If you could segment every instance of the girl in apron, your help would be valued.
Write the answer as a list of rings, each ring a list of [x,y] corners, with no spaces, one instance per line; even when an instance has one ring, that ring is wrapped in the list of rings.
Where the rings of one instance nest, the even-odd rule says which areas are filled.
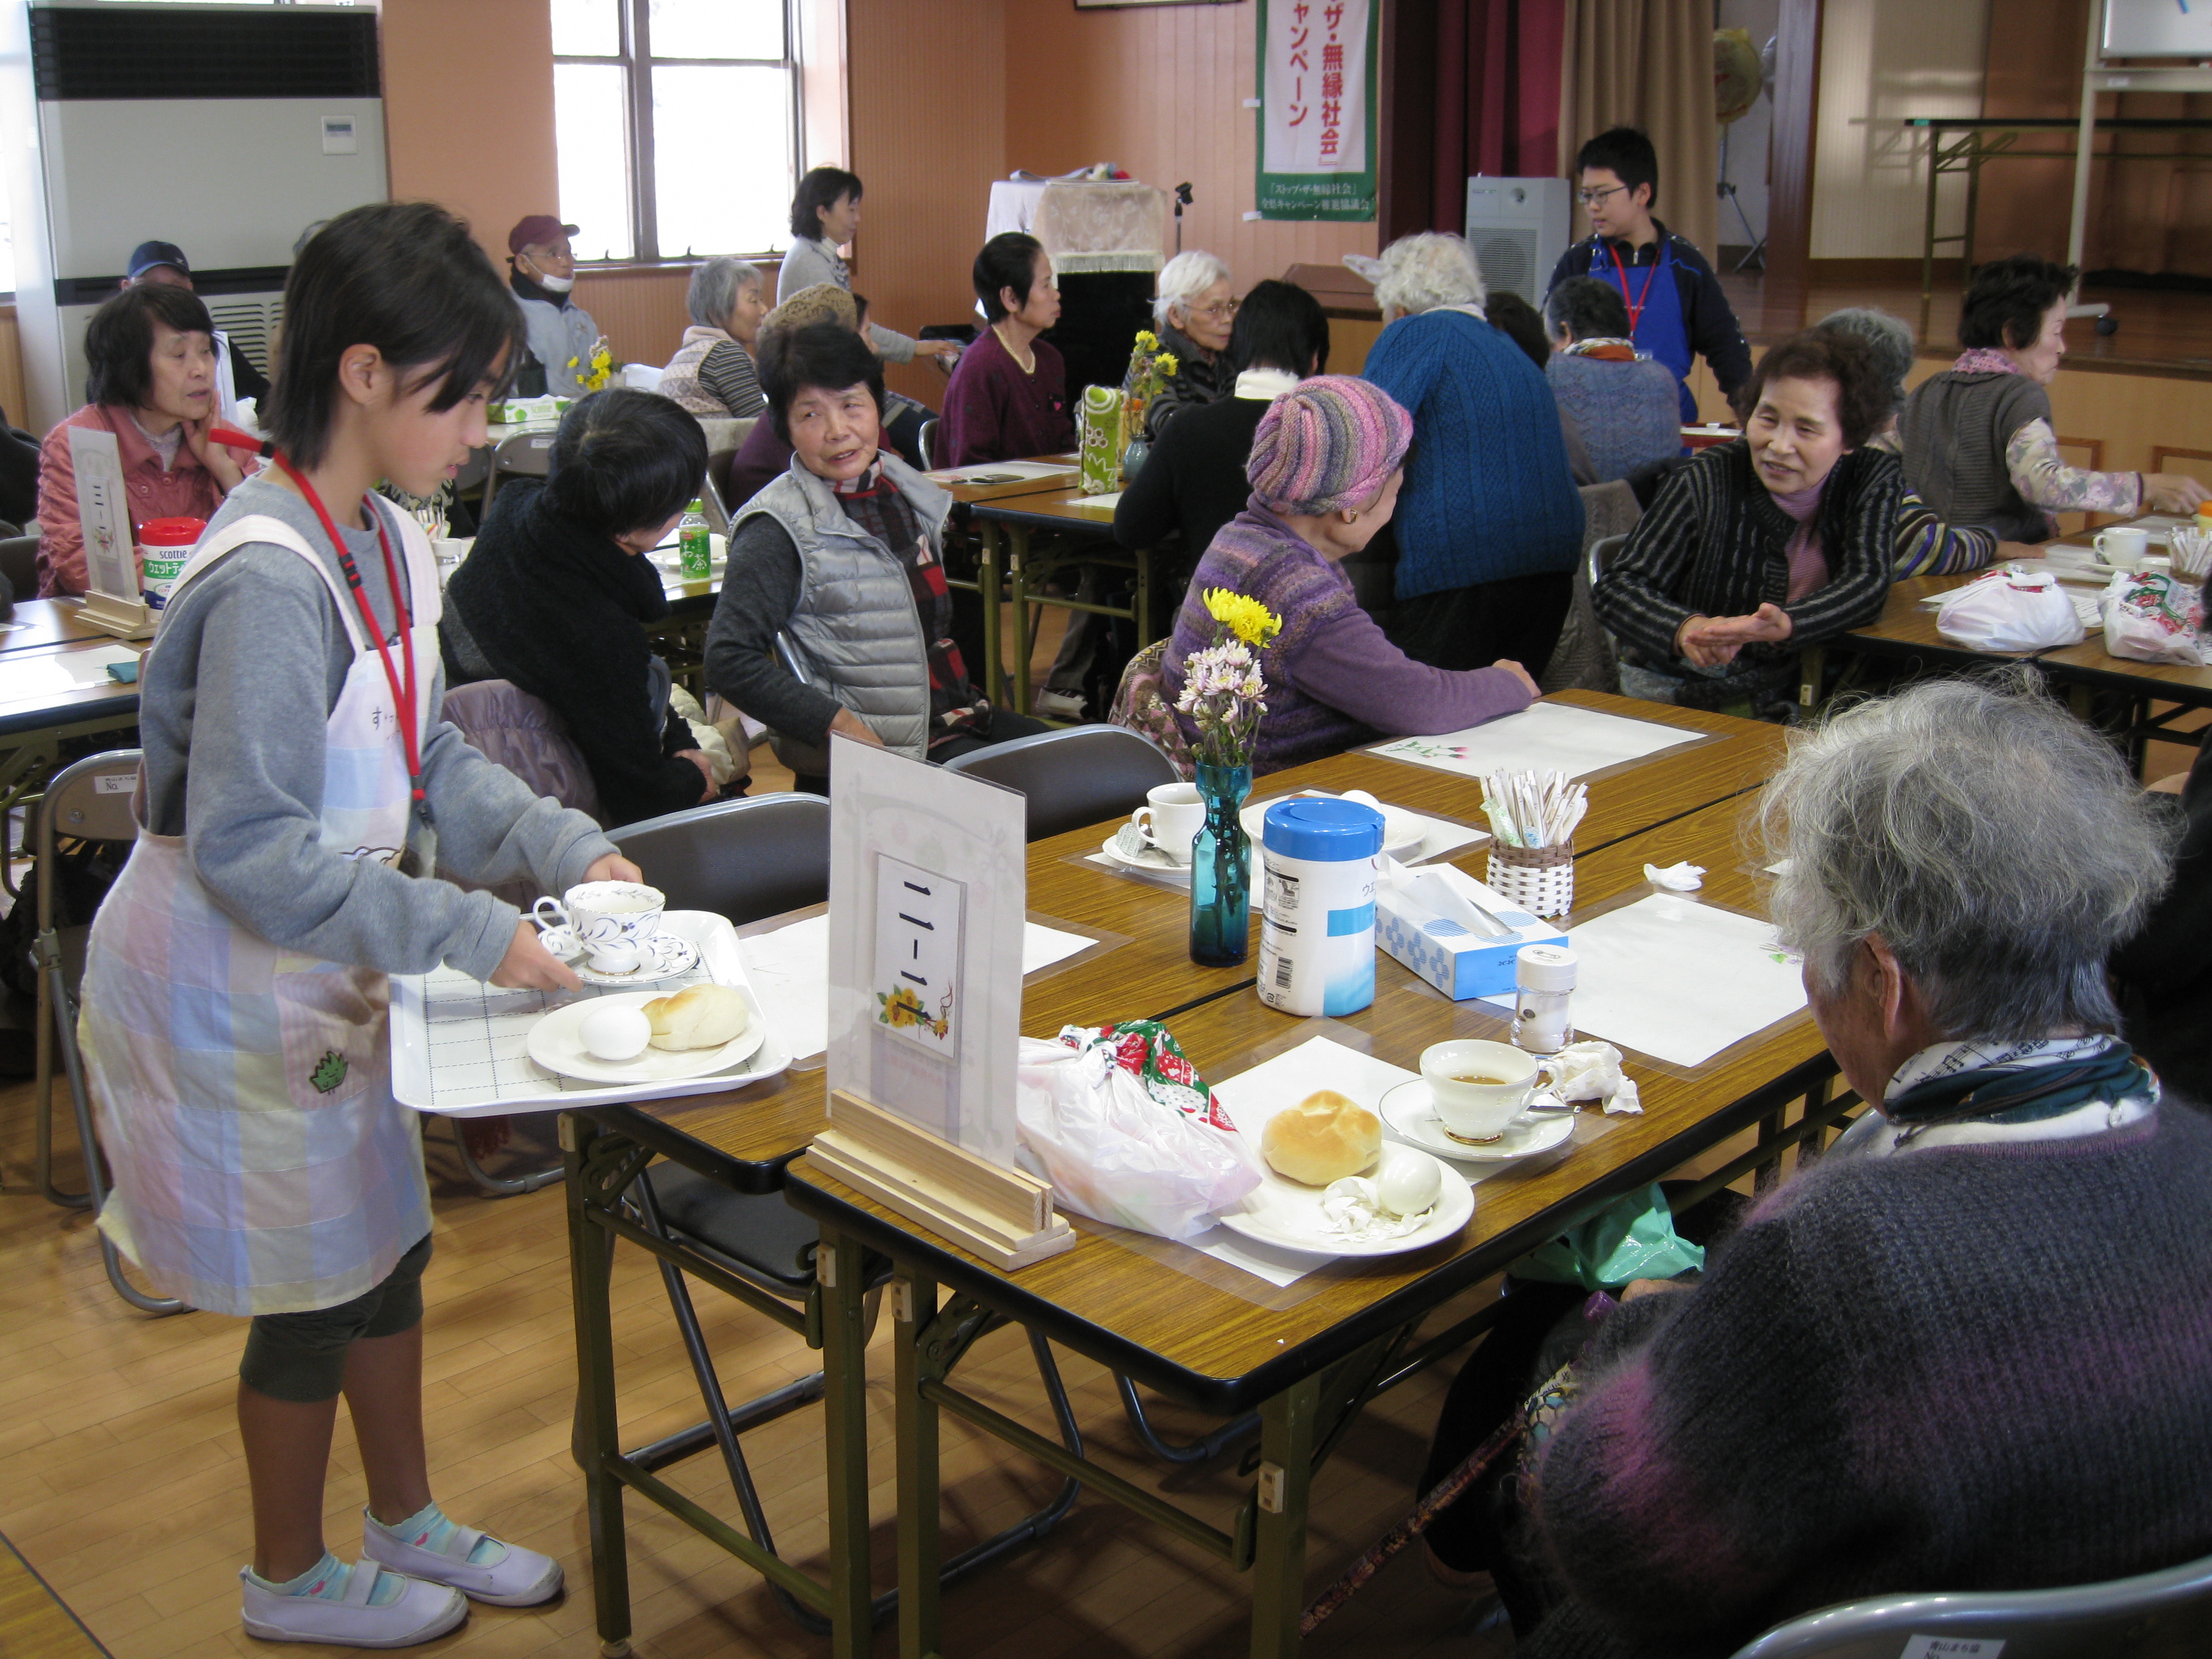
[[[417,495],[433,492],[485,437],[485,404],[521,349],[520,320],[503,284],[461,222],[426,203],[357,208],[319,232],[289,274],[283,344],[266,415],[273,464],[230,495],[180,576],[143,671],[138,842],[92,930],[82,998],[82,1042],[115,1188],[99,1223],[163,1290],[201,1310],[250,1318],[237,1400],[254,1518],[253,1563],[241,1571],[245,1629],[264,1638],[395,1648],[433,1638],[465,1619],[468,1599],[526,1606],[560,1593],[560,1564],[447,1518],[428,1492],[421,1394],[421,1278],[432,1226],[416,1117],[390,1092],[386,975],[448,963],[502,988],[574,988],[577,982],[508,904],[427,878],[435,858],[486,884],[528,877],[556,892],[581,879],[639,877],[586,817],[538,798],[439,720],[438,583],[429,547],[415,520],[369,492],[381,480]],[[325,1547],[323,1487],[340,1394],[353,1420],[369,1489],[362,1559],[348,1566]]]

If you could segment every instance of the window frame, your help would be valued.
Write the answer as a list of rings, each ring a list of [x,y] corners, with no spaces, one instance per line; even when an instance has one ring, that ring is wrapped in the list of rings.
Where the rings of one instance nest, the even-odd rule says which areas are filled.
[[[659,246],[652,78],[654,67],[773,68],[782,71],[789,86],[790,152],[793,167],[793,185],[804,169],[806,113],[805,105],[805,65],[798,52],[803,27],[802,0],[777,0],[781,13],[784,55],[781,58],[655,57],[651,49],[650,0],[616,0],[618,48],[615,56],[555,53],[551,63],[617,68],[623,76],[627,195],[633,253],[629,258],[575,261],[579,270],[602,270],[693,264],[724,254],[663,251]],[[727,257],[759,260],[775,256],[775,248],[732,250]]]

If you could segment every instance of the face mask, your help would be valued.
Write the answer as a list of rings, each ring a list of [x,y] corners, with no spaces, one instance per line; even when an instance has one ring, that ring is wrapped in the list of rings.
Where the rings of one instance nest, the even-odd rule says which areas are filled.
[[[556,276],[539,270],[533,261],[532,271],[528,274],[532,281],[548,291],[558,294],[566,294],[573,289],[574,278]]]

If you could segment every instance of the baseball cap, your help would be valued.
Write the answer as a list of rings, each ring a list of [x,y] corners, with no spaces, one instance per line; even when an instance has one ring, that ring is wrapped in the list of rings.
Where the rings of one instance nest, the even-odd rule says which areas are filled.
[[[559,235],[574,236],[580,228],[574,224],[565,224],[551,215],[533,215],[524,218],[511,230],[507,240],[510,254],[518,254],[527,246],[547,244]]]
[[[175,245],[161,240],[149,240],[140,244],[131,254],[126,269],[126,279],[135,282],[145,270],[158,265],[169,265],[188,276],[191,273],[189,263],[182,251]]]

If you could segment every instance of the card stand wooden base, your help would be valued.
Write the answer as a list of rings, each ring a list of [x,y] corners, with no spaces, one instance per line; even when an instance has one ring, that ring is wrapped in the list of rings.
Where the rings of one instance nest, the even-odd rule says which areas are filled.
[[[88,592],[78,611],[78,621],[128,641],[151,638],[155,631],[155,616],[143,601],[123,599],[99,592]]]
[[[1072,1248],[1076,1237],[1066,1222],[1054,1213],[1050,1185],[1022,1171],[1005,1169],[842,1090],[830,1095],[830,1127],[815,1136],[808,1154],[811,1162],[833,1176],[1003,1269],[1018,1268]]]

